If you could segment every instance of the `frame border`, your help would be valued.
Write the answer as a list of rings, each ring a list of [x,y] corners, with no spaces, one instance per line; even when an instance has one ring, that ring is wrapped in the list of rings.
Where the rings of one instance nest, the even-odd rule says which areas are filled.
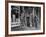
[[[18,36],[29,35],[34,35],[45,34],[45,3],[43,2],[32,2],[20,1],[11,1],[5,0],[5,37],[12,36]],[[43,32],[39,33],[34,33],[22,34],[10,34],[9,36],[8,31],[8,3],[22,3],[33,4],[42,4],[43,6]]]

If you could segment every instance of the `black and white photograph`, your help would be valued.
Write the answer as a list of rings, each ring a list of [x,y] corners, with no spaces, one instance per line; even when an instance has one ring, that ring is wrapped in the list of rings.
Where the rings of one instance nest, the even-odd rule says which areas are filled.
[[[7,33],[12,34],[20,34],[33,33],[39,33],[43,32],[43,5],[41,4],[32,4],[20,3],[8,3],[8,30],[9,32]]]
[[[41,25],[40,24],[40,17],[41,19],[40,15],[41,17],[40,11],[41,13],[41,8],[40,7],[36,7],[26,6],[13,6],[12,4],[11,9],[11,31],[18,31],[31,30],[39,30]]]

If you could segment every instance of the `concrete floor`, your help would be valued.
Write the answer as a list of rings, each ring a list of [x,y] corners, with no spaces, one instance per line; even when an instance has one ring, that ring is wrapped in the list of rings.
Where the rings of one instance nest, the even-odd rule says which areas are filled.
[[[33,27],[22,26],[12,27],[11,26],[11,31],[20,31],[31,30],[39,30],[40,29],[40,25],[38,25],[37,28]]]

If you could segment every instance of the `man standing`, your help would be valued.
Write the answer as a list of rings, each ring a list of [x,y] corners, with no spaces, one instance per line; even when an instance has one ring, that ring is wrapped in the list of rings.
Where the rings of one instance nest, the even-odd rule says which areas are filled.
[[[37,28],[38,22],[38,17],[36,15],[34,18],[35,27]]]

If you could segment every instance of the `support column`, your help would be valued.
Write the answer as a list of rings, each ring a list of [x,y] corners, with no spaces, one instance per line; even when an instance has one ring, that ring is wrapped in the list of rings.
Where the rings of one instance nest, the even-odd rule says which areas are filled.
[[[33,14],[32,19],[33,17],[32,22],[32,27],[34,27],[34,7],[33,9]]]
[[[14,23],[15,21],[15,15],[14,14],[12,15],[13,19],[12,17]]]

